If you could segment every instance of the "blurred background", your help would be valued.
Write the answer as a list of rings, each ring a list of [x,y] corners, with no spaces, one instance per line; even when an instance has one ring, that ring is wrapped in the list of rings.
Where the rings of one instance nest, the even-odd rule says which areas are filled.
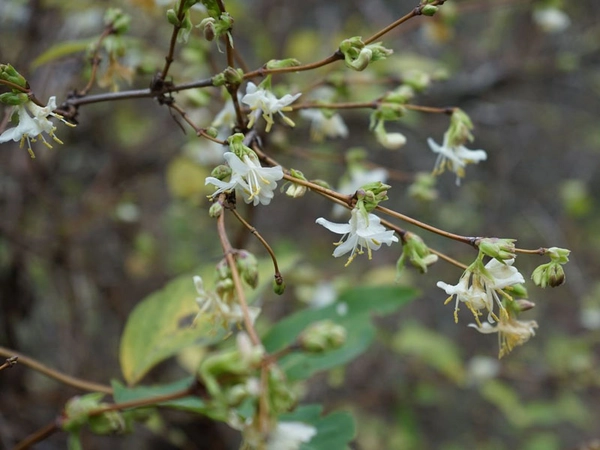
[[[358,146],[366,152],[365,168],[385,167],[391,188],[386,206],[446,230],[464,235],[518,238],[519,248],[559,246],[572,250],[565,286],[543,290],[527,284],[536,308],[522,316],[540,324],[535,338],[498,361],[496,336],[482,335],[467,326],[467,314],[455,325],[445,293],[434,286],[439,279],[455,284],[461,271],[439,261],[425,276],[407,268],[400,282],[420,288],[421,297],[395,315],[378,318],[378,342],[346,368],[319,375],[307,384],[306,401],[324,401],[327,410],[346,409],[356,414],[358,431],[354,449],[516,449],[539,450],[600,448],[600,262],[600,181],[600,3],[596,1],[449,0],[434,18],[414,18],[382,39],[396,54],[358,74],[336,64],[313,73],[274,78],[272,84],[287,83],[288,91],[303,92],[325,80],[352,101],[374,99],[393,88],[412,70],[446,74],[412,102],[432,106],[459,106],[473,118],[475,139],[470,148],[486,149],[489,160],[469,168],[460,188],[451,173],[442,174],[429,201],[409,194],[417,172],[430,172],[436,160],[426,143],[428,136],[441,143],[449,117],[408,112],[400,121],[386,123],[387,131],[404,133],[408,144],[396,151],[384,149],[369,131],[369,110],[341,112],[350,131],[347,139],[310,142],[309,122],[290,112],[297,125],[292,131],[278,124],[265,139],[266,150],[286,166],[338,186],[346,171],[345,151]],[[105,383],[120,376],[118,342],[129,313],[142,299],[174,277],[220,261],[214,222],[208,216],[204,179],[221,160],[222,150],[199,139],[152,98],[81,106],[74,130],[57,124],[61,144],[49,150],[37,142],[35,161],[15,143],[3,144],[0,159],[0,343],[74,376]],[[168,2],[146,0],[110,1],[4,0],[0,2],[0,62],[13,64],[28,80],[39,100],[55,95],[60,105],[71,91],[85,87],[90,71],[85,51],[102,33],[106,8],[119,6],[132,16],[131,27],[122,42],[125,50],[116,63],[103,59],[98,83],[90,93],[146,88],[164,60],[172,30],[164,17]],[[306,63],[330,55],[347,36],[369,36],[414,8],[414,2],[399,0],[288,1],[257,0],[226,2],[235,22],[235,45],[252,69],[272,58],[294,57]],[[281,253],[300,253],[303,259],[287,275],[290,287],[282,298],[267,294],[262,301],[266,324],[318,300],[322,294],[358,283],[393,282],[399,247],[380,249],[369,263],[364,255],[346,269],[344,260],[330,257],[335,236],[313,223],[318,216],[338,221],[323,198],[309,194],[296,200],[278,194],[270,206],[239,209]],[[0,446],[6,449],[55,418],[67,399],[80,393],[20,365],[0,373]],[[164,412],[165,428],[157,433],[141,427],[125,438],[84,435],[84,448],[154,448],[237,449],[237,433],[207,419],[176,412]],[[178,46],[172,73],[175,84],[209,77],[225,67],[225,56],[195,28],[186,47]],[[224,104],[222,93],[215,89],[177,93],[173,96],[199,126],[207,126]],[[420,231],[428,244],[468,264],[475,257],[474,250]],[[186,370],[171,361],[152,370],[147,382],[174,380]],[[232,223],[230,230],[234,245],[265,255],[255,241]],[[544,258],[520,256],[517,264],[526,277]],[[36,446],[41,449],[65,448],[66,437],[59,434]],[[11,111],[0,110],[0,130],[8,124]],[[192,18],[197,24],[204,16],[200,10]]]

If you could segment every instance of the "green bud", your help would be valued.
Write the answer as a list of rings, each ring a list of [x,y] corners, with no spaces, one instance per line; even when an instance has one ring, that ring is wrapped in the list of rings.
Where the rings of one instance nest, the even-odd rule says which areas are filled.
[[[216,19],[221,15],[221,11],[216,0],[201,0],[202,4],[205,6],[210,17],[212,17]]]
[[[227,139],[229,144],[230,151],[237,155],[242,160],[244,156],[249,155],[255,158],[259,158],[254,151],[248,147],[243,143],[244,137],[243,133],[235,133]]]
[[[383,46],[381,42],[377,42],[379,43],[370,44],[365,47],[372,52],[372,56],[370,58],[371,61],[376,61],[385,59],[392,54],[393,54],[393,50],[387,48]]]
[[[216,87],[224,86],[225,85],[227,81],[223,72],[221,72],[213,77],[211,80],[212,81],[212,85]]]
[[[231,67],[227,67],[224,72],[226,82],[232,85],[236,85],[237,86],[241,84],[243,80],[244,73],[242,69],[235,69]]]
[[[126,421],[124,415],[117,411],[108,411],[99,415],[95,415],[89,418],[88,425],[91,432],[98,435],[106,435],[125,432],[129,429],[131,425],[130,421]]]
[[[417,92],[423,92],[430,85],[431,81],[431,77],[426,73],[422,71],[418,70],[412,70],[403,75],[403,79],[404,83],[413,89]]]
[[[571,251],[567,249],[564,249],[556,247],[551,247],[546,250],[546,252],[550,257],[552,261],[561,264],[565,264],[569,261],[568,257]]]
[[[129,28],[130,23],[131,19],[129,15],[125,14],[120,8],[109,8],[106,12],[104,17],[104,21],[105,25],[109,25],[112,27],[116,34],[122,34],[126,32]]]
[[[433,16],[438,11],[438,7],[433,5],[426,5],[422,7],[421,12],[424,15],[429,16]]]
[[[0,103],[2,103],[13,106],[21,105],[27,103],[29,99],[28,95],[24,93],[11,92],[7,92],[0,95]]]
[[[413,233],[405,232],[403,239],[403,251],[397,263],[397,279],[403,271],[407,258],[410,263],[422,273],[426,273],[429,266],[437,262],[438,258],[436,254],[432,253],[421,237]]]
[[[363,48],[360,52],[357,57],[353,59],[351,58],[346,58],[345,61],[347,66],[357,71],[361,71],[367,68],[373,57],[373,52],[368,48]]]
[[[236,254],[236,264],[243,280],[252,288],[256,288],[258,284],[259,273],[258,268],[258,262],[255,256],[251,253],[245,250],[239,250]]]
[[[514,298],[521,298],[523,299],[528,297],[528,292],[526,288],[523,284],[514,284],[503,289]]]
[[[284,281],[276,279],[274,279],[273,282],[272,286],[273,288],[273,292],[278,295],[282,295],[285,291],[286,285]]]
[[[218,202],[214,202],[209,209],[209,216],[213,218],[217,218],[221,215],[223,210],[223,206]]]
[[[67,401],[64,410],[64,416],[61,422],[62,429],[65,431],[76,431],[79,429],[89,421],[89,412],[102,406],[100,400],[104,397],[104,393],[93,393],[80,396],[76,396]]]
[[[415,93],[414,89],[408,85],[404,84],[384,96],[384,101],[390,103],[394,103],[405,104],[414,97]]]
[[[300,61],[294,58],[290,58],[281,60],[276,60],[272,59],[266,63],[266,68],[269,69],[277,69],[282,68],[295,67],[301,65]]]
[[[535,284],[543,288],[547,286],[553,287],[557,287],[565,283],[566,278],[562,264],[552,261],[551,262],[538,266],[533,272],[531,277]]]
[[[219,261],[219,262],[215,267],[217,274],[217,276],[219,280],[223,280],[230,279],[231,277],[231,271],[228,264],[226,259],[224,258]]]
[[[206,129],[205,128],[205,133],[209,136],[213,138],[217,138],[219,131],[216,129],[218,128],[212,127],[212,126]]]
[[[315,353],[320,353],[337,349],[346,343],[347,335],[346,329],[342,326],[337,324],[330,320],[324,320],[312,324],[303,331],[299,338],[300,345],[304,351]]]
[[[213,177],[217,178],[217,179],[222,181],[230,177],[232,172],[232,170],[229,166],[225,165],[219,165],[212,170],[211,175]]]
[[[175,26],[179,26],[180,22],[179,17],[178,19],[177,14],[174,9],[168,9],[166,13],[168,21],[171,25]]]
[[[501,262],[506,260],[515,258],[515,244],[514,246],[515,239],[485,238],[483,238],[478,240],[477,244],[480,252]]]
[[[288,186],[285,194],[293,198],[297,198],[301,197],[306,193],[307,187],[303,185],[291,182]],[[307,181],[305,177],[301,171],[294,169],[290,169],[290,175],[295,178],[305,181]]]
[[[455,147],[463,145],[468,141],[472,141],[474,138],[471,132],[473,125],[469,116],[463,111],[461,109],[455,108],[452,114],[450,122],[450,126],[447,132],[448,134],[448,142],[451,147]]]
[[[26,80],[12,65],[8,64],[0,64],[0,79],[11,82],[12,83],[23,88],[29,88]]]

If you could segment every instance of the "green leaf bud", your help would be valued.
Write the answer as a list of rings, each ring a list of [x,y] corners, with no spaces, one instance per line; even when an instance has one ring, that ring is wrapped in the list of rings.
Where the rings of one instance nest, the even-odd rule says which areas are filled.
[[[277,60],[273,59],[267,62],[266,64],[266,68],[269,69],[277,69],[282,68],[295,67],[301,65],[300,61],[294,58],[287,58],[289,59]]]
[[[438,11],[438,7],[433,5],[426,5],[422,7],[421,12],[424,15],[429,16],[433,16]]]
[[[258,268],[258,262],[255,256],[251,253],[245,250],[239,250],[236,254],[236,264],[242,278],[251,288],[256,288],[258,284],[259,273]]]
[[[205,133],[209,136],[213,138],[217,138],[219,132],[217,128],[211,126],[205,130]]]
[[[383,46],[381,42],[376,43],[367,45],[365,48],[371,51],[372,55],[370,58],[371,61],[376,61],[385,59],[392,54],[393,54],[393,50],[387,48]]]
[[[123,12],[120,8],[109,8],[106,12],[104,16],[104,22],[106,26],[110,25],[113,29],[116,34],[121,34],[125,33],[128,29],[131,21],[131,17]]]
[[[178,26],[180,25],[180,21],[174,9],[168,9],[166,13],[167,19],[170,24],[174,26]]]
[[[300,347],[305,351],[313,353],[320,353],[337,349],[346,343],[347,335],[346,329],[342,326],[337,324],[330,320],[324,320],[312,324],[303,331],[299,338]]]
[[[402,272],[407,258],[410,263],[422,273],[426,273],[429,266],[437,262],[438,258],[436,254],[432,253],[421,237],[414,233],[406,232],[403,238],[403,251],[397,263],[397,279]]]
[[[29,88],[26,80],[12,65],[8,64],[0,64],[0,79],[11,82],[16,85],[25,88]]]
[[[569,261],[568,257],[571,251],[567,249],[564,249],[556,247],[551,247],[546,250],[546,252],[550,257],[552,261],[561,264],[565,264]]]
[[[545,288],[546,286],[557,287],[563,284],[566,280],[564,270],[561,264],[554,261],[538,266],[533,272],[531,277],[534,283],[538,286]]]
[[[1,103],[13,106],[21,105],[26,103],[30,100],[27,94],[20,92],[7,92],[0,95],[0,103]]]
[[[431,78],[429,74],[425,72],[416,69],[408,72],[404,74],[403,79],[404,83],[413,89],[417,92],[422,92],[429,87],[431,82]]]
[[[225,78],[227,82],[228,83],[232,85],[239,85],[242,83],[243,79],[244,73],[242,69],[235,69],[231,67],[227,67],[224,72]]]

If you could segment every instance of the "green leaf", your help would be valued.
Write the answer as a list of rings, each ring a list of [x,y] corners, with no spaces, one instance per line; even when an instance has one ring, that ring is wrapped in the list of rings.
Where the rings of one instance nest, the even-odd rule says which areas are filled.
[[[120,362],[123,375],[128,384],[132,385],[136,383],[153,367],[160,362],[178,353],[182,348],[192,345],[208,345],[223,339],[224,332],[205,318],[200,318],[193,323],[198,311],[195,301],[196,293],[191,275],[186,275],[173,280],[162,289],[152,294],[137,305],[128,318],[121,340],[120,349]]]
[[[300,450],[320,450],[345,449],[355,436],[355,426],[354,419],[350,413],[346,412],[335,412],[326,416],[321,416],[322,409],[322,405],[307,405],[298,407],[296,411],[286,414],[280,416],[278,420],[288,422],[302,422],[315,427],[318,433],[307,443],[301,445]]]
[[[321,354],[293,353],[281,359],[280,364],[290,379],[296,380],[308,378],[317,372],[329,369],[347,363],[366,351],[375,337],[376,331],[371,322],[371,314],[389,314],[410,301],[417,296],[417,291],[409,288],[394,286],[380,286],[376,287],[364,286],[350,289],[341,294],[333,304],[321,309],[307,309],[294,314],[275,324],[263,339],[263,343],[268,352],[273,352],[289,346],[307,326],[314,322],[329,319],[345,327],[348,332],[348,338],[344,345],[338,349]]]
[[[194,377],[191,376],[171,383],[149,386],[137,386],[130,389],[116,380],[112,380],[112,384],[115,402],[120,403],[154,398],[161,396],[172,394],[187,388],[194,382]],[[206,414],[206,403],[201,399],[194,396],[184,397],[184,398],[157,403],[157,405],[198,413]]]
[[[42,65],[57,59],[86,50],[90,44],[96,40],[94,37],[89,39],[73,40],[59,43],[52,46],[36,58],[35,58],[31,64],[31,70],[35,69]]]
[[[137,305],[128,318],[120,343],[120,364],[125,381],[130,385],[137,383],[152,367],[168,358],[173,356],[186,347],[193,345],[206,346],[222,340],[225,333],[220,324],[210,322],[206,316],[200,317],[194,322],[198,309],[195,300],[197,294],[191,275],[183,275],[170,282],[162,289],[151,294]],[[248,302],[251,303],[265,287],[270,286],[272,281],[272,261],[264,259],[259,262],[260,281],[257,290],[245,289]],[[214,265],[207,265],[197,271],[210,289],[215,276]],[[296,260],[296,256],[291,254],[280,259],[280,268],[284,273]]]

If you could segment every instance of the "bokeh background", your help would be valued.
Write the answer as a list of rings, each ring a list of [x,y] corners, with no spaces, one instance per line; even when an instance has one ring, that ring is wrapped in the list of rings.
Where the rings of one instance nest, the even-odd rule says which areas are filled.
[[[329,76],[347,80],[348,98],[374,98],[386,91],[410,68],[444,69],[450,76],[416,97],[415,104],[462,107],[473,119],[476,139],[471,147],[486,149],[489,160],[469,169],[460,188],[451,173],[438,177],[436,200],[422,201],[408,195],[416,172],[430,172],[435,160],[425,141],[429,136],[440,142],[448,117],[411,113],[386,128],[406,134],[409,143],[398,151],[384,150],[368,130],[368,110],[342,113],[351,131],[348,139],[311,143],[308,123],[295,113],[296,129],[277,128],[264,140],[271,154],[288,166],[337,186],[345,171],[345,150],[362,146],[371,167],[386,167],[392,188],[387,206],[452,232],[466,235],[516,237],[520,247],[558,246],[572,249],[566,285],[556,289],[528,288],[537,308],[523,316],[540,324],[536,338],[498,361],[496,339],[466,327],[468,316],[455,325],[445,294],[434,286],[439,279],[454,284],[461,272],[441,262],[424,276],[407,269],[400,282],[420,288],[421,296],[394,316],[378,318],[379,341],[348,367],[317,376],[307,384],[306,401],[324,401],[327,410],[346,409],[356,414],[358,431],[354,449],[514,449],[539,450],[600,448],[600,286],[598,282],[600,241],[600,125],[600,3],[596,1],[449,0],[436,18],[416,18],[383,38],[385,45],[396,50],[393,59],[373,65],[369,73],[350,73],[340,64],[314,73],[277,78],[299,92]],[[120,376],[118,357],[119,339],[128,315],[138,302],[174,277],[220,260],[214,223],[208,216],[204,179],[218,161],[219,150],[199,140],[151,98],[82,106],[75,130],[58,125],[57,135],[66,143],[49,150],[37,143],[35,161],[15,144],[3,144],[0,159],[0,345],[18,350],[66,373],[105,383]],[[9,62],[25,75],[40,100],[56,94],[59,104],[72,90],[84,87],[90,68],[83,49],[102,33],[104,11],[117,5],[133,16],[117,88],[145,88],[164,60],[170,35],[163,2],[147,0],[112,1],[4,0],[0,2],[0,62]],[[368,36],[415,7],[414,2],[377,0],[307,1],[256,0],[227,2],[235,21],[236,46],[252,69],[273,58],[295,57],[306,63],[330,54],[344,37]],[[331,206],[318,196],[309,194],[297,200],[278,195],[269,208],[239,208],[281,253],[302,253],[302,260],[287,275],[291,283],[285,297],[264,296],[264,315],[272,321],[304,306],[322,289],[393,280],[399,247],[378,251],[371,262],[358,258],[348,269],[329,255],[334,236],[313,223],[318,216],[331,217]],[[0,373],[0,447],[7,448],[56,417],[67,399],[79,393],[20,365]],[[207,419],[166,411],[163,431],[137,428],[135,435],[115,438],[84,435],[84,448],[156,448],[237,449],[237,433]],[[188,45],[178,51],[172,73],[175,83],[206,78],[225,66],[224,56],[194,29]],[[223,104],[221,93],[213,90],[174,95],[199,125],[207,126]],[[535,19],[534,8],[560,6],[569,19],[568,27],[552,31]],[[467,263],[475,256],[471,249],[422,232],[427,243]],[[173,380],[186,371],[176,360],[156,367],[147,377],[148,382]],[[236,245],[263,254],[248,234],[232,225],[230,229]],[[65,448],[65,435],[56,435],[36,447],[42,449]],[[517,263],[526,275],[543,259],[521,256]],[[107,76],[92,94],[114,88]],[[0,123],[6,126],[10,112],[1,110]],[[82,51],[66,50],[60,43],[69,43]],[[376,78],[390,81],[377,87]]]

